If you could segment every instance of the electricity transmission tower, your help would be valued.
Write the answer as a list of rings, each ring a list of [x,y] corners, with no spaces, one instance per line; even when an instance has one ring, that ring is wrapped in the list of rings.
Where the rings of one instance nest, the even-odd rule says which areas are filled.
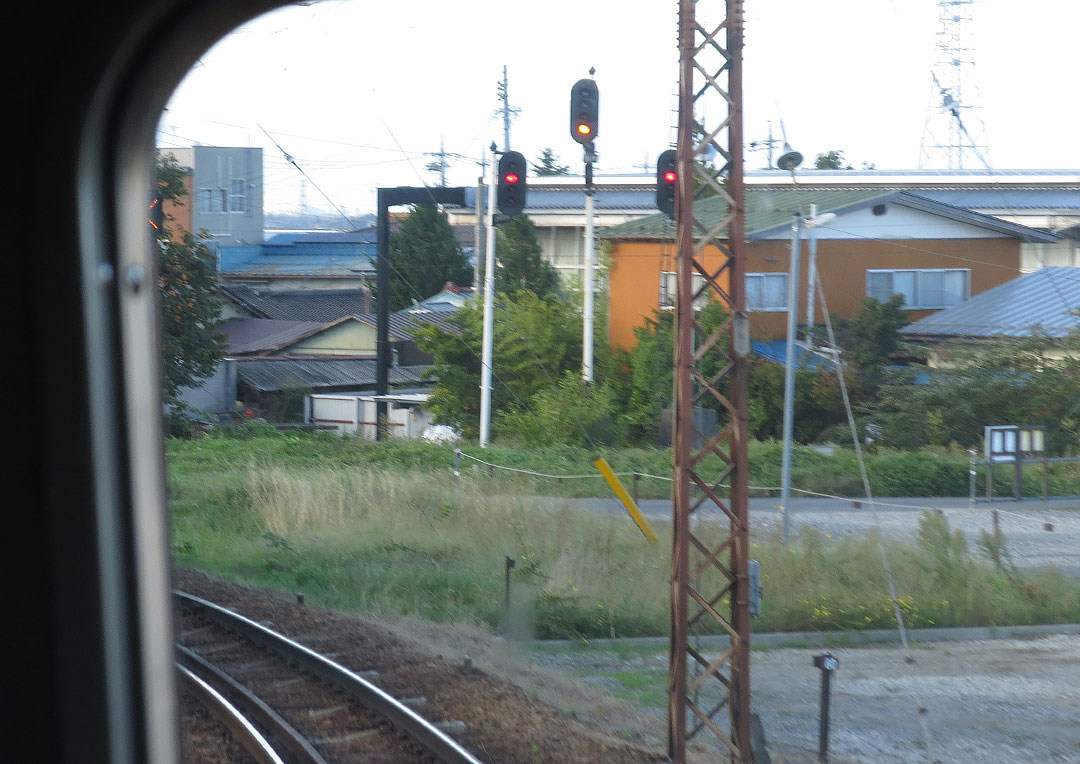
[[[750,704],[750,610],[746,362],[749,350],[745,286],[746,253],[742,107],[743,1],[679,1],[679,112],[676,157],[676,311],[673,533],[668,699],[669,705],[669,758],[677,764],[686,762],[687,742],[705,730],[736,764],[752,763]],[[693,307],[697,297],[709,294],[725,308],[729,319],[711,335],[698,324]],[[710,438],[694,431],[693,406],[707,399],[720,411],[720,430]],[[710,654],[692,644],[693,636],[704,632],[728,636],[729,646]],[[708,211],[693,202],[709,192]],[[716,248],[721,257],[706,259],[706,250]],[[705,283],[695,290],[695,276]]]
[[[974,76],[975,65],[972,38],[972,10],[976,0],[939,0],[940,24],[937,35],[936,59],[931,72],[931,92],[920,152],[919,169],[943,165],[948,169],[961,169],[975,167],[991,168],[985,128],[977,102],[977,88]]]

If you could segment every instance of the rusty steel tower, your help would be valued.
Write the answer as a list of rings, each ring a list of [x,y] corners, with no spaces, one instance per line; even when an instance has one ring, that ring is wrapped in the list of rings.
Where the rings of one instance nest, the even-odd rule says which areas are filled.
[[[746,357],[750,349],[745,310],[745,251],[742,97],[743,0],[716,2],[679,0],[679,48],[680,66],[676,196],[677,303],[676,310],[673,529],[669,674],[669,757],[678,764],[686,761],[687,743],[706,730],[737,764],[753,761],[750,738],[750,618],[748,556]],[[695,317],[694,302],[707,293],[724,306],[728,318],[714,333],[705,333]],[[718,433],[708,437],[694,431],[693,408],[708,400],[721,412]],[[696,634],[727,635],[730,645],[709,656],[694,645]],[[719,510],[706,519],[705,509]]]

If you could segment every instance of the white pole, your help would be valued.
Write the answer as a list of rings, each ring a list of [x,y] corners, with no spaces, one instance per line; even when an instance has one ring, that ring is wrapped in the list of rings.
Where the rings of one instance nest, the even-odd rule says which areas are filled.
[[[583,360],[582,372],[583,380],[590,384],[593,380],[594,292],[594,266],[595,256],[593,194],[591,189],[586,189],[585,215],[586,219],[584,246],[585,250],[584,277],[583,281],[584,285]]]
[[[474,270],[473,287],[479,288],[480,261],[483,255],[484,249],[482,245],[482,233],[484,226],[482,207],[485,187],[483,174],[477,179],[477,189],[475,207],[474,246]]]
[[[812,332],[814,324],[815,302],[816,256],[816,225],[817,211],[816,204],[810,204],[810,219],[808,223],[808,238],[809,242],[807,272],[808,270],[806,317],[807,332]]]
[[[488,199],[487,233],[484,281],[482,367],[481,372],[481,403],[479,445],[484,449],[488,445],[490,433],[493,345],[493,311],[495,268],[495,221],[497,176],[496,147],[493,142],[490,155],[491,165]]]
[[[790,505],[791,457],[793,418],[794,375],[796,363],[796,339],[798,283],[799,273],[799,251],[803,222],[801,216],[796,215],[792,227],[791,258],[788,291],[788,301],[784,400],[783,421],[783,441],[781,487],[782,494],[781,498],[783,515],[781,541],[786,542],[790,529],[791,510]]]

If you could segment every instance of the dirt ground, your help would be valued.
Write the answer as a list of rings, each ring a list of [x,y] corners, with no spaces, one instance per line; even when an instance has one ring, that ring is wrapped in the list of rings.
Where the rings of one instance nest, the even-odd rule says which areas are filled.
[[[463,740],[486,761],[577,764],[663,761],[665,747],[667,648],[645,649],[599,642],[586,649],[535,651],[469,627],[439,625],[412,619],[380,619],[298,606],[285,596],[219,582],[197,573],[179,572],[176,583],[181,588],[231,606],[253,618],[272,621],[279,630],[301,635],[314,649],[339,652],[359,670],[378,665],[387,684],[435,680],[425,692],[445,717],[467,720],[472,738]],[[845,764],[965,763],[1080,762],[1080,635],[1021,640],[926,643],[911,646],[912,664],[899,646],[832,648],[839,665],[832,682],[830,761]],[[753,709],[762,718],[771,764],[817,762],[820,673],[811,663],[823,650],[783,648],[752,652]],[[696,762],[727,760],[716,751],[696,749],[690,757]],[[633,705],[625,700],[627,681],[645,689]],[[436,689],[453,684],[454,692]]]

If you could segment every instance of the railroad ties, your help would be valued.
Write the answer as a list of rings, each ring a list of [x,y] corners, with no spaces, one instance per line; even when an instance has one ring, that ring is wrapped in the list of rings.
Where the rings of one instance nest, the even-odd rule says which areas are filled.
[[[456,739],[468,731],[461,721],[429,722],[416,712],[427,704],[426,698],[416,695],[399,701],[374,685],[378,672],[351,670],[318,653],[273,631],[266,623],[258,623],[199,598],[178,592],[174,593],[179,605],[177,658],[184,687],[217,717],[243,717],[248,721],[225,721],[234,741],[241,743],[260,764],[277,764],[283,760],[320,764],[378,761],[393,764],[400,762],[437,761],[452,764],[480,764]]]

